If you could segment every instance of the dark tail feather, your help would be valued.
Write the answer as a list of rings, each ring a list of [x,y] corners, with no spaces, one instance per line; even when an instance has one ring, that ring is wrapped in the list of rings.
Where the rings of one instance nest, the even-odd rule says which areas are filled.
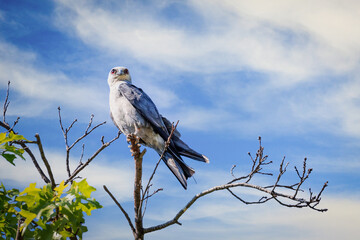
[[[206,156],[199,153],[192,149],[185,143],[180,139],[181,135],[176,128],[172,137],[172,141],[174,144],[176,149],[179,154],[190,158],[196,160],[204,162],[209,163],[209,159]],[[166,118],[162,116],[161,116],[164,123],[169,133],[172,129],[172,123]]]
[[[185,189],[187,189],[187,179],[192,176],[195,172],[193,169],[188,166],[182,161],[178,160],[172,156],[173,155],[168,152],[167,151],[164,155],[163,159],[162,159],[168,167],[176,177],[181,184],[184,188]]]
[[[173,136],[172,138],[176,148],[177,149],[179,154],[190,158],[196,160],[201,161],[207,163],[209,163],[209,159],[206,156],[199,153],[192,149],[185,143],[179,138],[177,136]]]

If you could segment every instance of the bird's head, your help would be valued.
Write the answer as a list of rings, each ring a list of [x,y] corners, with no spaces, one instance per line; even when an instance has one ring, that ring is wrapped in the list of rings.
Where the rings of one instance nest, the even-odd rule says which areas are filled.
[[[108,82],[109,86],[110,86],[115,83],[121,81],[127,82],[131,82],[131,77],[128,69],[124,67],[115,67],[111,69],[108,76]]]

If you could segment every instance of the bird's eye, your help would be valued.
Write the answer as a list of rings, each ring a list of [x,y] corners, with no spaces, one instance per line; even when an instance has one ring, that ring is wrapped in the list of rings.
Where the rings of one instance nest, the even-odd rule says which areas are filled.
[[[112,69],[111,72],[111,74],[114,74],[118,71],[116,69]]]
[[[125,68],[123,71],[124,74],[129,74],[129,70]]]

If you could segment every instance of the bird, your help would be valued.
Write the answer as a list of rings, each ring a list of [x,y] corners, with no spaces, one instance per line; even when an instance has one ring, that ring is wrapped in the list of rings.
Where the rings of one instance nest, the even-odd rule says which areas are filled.
[[[195,173],[195,170],[187,165],[184,161],[181,156],[204,162],[209,164],[209,159],[204,155],[199,153],[191,148],[184,142],[180,139],[181,135],[179,131],[175,129],[170,141],[168,148],[164,151],[166,142],[170,134],[172,127],[172,123],[165,117],[160,114],[156,106],[149,96],[141,89],[132,84],[132,80],[128,68],[124,67],[113,67],[108,74],[108,83],[110,90],[109,96],[110,116],[116,127],[127,136],[132,133],[139,138],[139,143],[145,146],[153,149],[159,154],[166,165],[185,189],[187,189],[187,179]]]

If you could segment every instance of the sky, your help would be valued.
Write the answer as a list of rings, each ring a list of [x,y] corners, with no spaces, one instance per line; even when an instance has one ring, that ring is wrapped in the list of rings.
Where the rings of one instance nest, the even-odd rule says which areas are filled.
[[[117,135],[117,131],[109,116],[107,75],[113,66],[125,66],[129,69],[133,83],[148,93],[162,114],[172,121],[180,120],[178,129],[182,134],[182,139],[195,149],[209,157],[210,165],[188,159],[184,160],[196,170],[195,179],[188,179],[188,190],[184,191],[163,163],[154,179],[154,188],[165,188],[150,199],[145,217],[145,226],[155,225],[169,220],[196,194],[213,186],[224,184],[231,179],[230,168],[236,164],[235,174],[242,175],[251,169],[248,151],[255,155],[260,135],[266,153],[274,163],[268,169],[275,174],[283,156],[290,162],[282,183],[290,183],[296,179],[294,166],[302,166],[302,160],[307,157],[309,167],[314,169],[306,186],[318,193],[325,181],[330,181],[319,207],[330,209],[325,214],[308,209],[289,209],[272,202],[262,205],[245,205],[233,198],[226,192],[218,192],[200,199],[180,219],[181,225],[172,226],[164,230],[146,235],[146,239],[315,239],[354,239],[360,220],[360,80],[360,12],[360,2],[355,0],[281,1],[192,0],[116,1],[72,1],[68,0],[42,1],[0,0],[0,92],[1,106],[5,97],[7,82],[11,80],[10,99],[7,120],[11,123],[19,116],[20,120],[15,130],[29,139],[34,139],[35,132],[40,134],[57,182],[66,178],[64,141],[59,124],[57,107],[61,105],[63,125],[69,125],[75,118],[79,120],[70,131],[70,141],[81,135],[88,124],[90,116],[94,114],[94,123],[108,122],[85,139],[84,158],[89,157],[100,145],[101,135],[108,141]],[[101,187],[105,184],[132,215],[133,164],[124,135],[101,153],[80,175],[97,188],[94,196],[104,207],[85,219],[90,232],[84,234],[84,239],[131,239],[132,235],[124,217]],[[30,160],[16,159],[16,167],[0,160],[0,180],[9,186],[23,189],[32,182],[43,184]],[[144,179],[149,176],[159,156],[149,148],[144,160]],[[81,144],[71,152],[72,170],[77,166],[81,153]],[[241,195],[249,199],[258,199],[259,193],[240,188]],[[260,176],[254,183],[266,185],[273,182],[275,178]]]

